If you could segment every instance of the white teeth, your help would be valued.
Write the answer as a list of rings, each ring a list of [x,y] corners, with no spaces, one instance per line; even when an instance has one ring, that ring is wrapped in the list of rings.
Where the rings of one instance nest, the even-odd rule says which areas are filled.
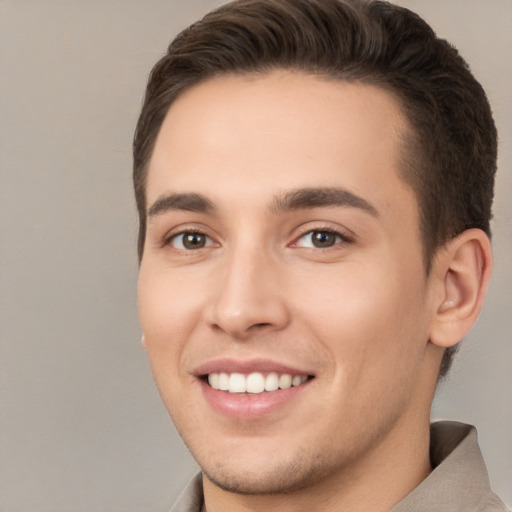
[[[279,388],[282,389],[287,389],[291,387],[292,385],[292,376],[288,374],[284,374],[280,376],[279,381]]]
[[[265,389],[265,379],[261,373],[251,373],[247,378],[247,392],[250,393],[254,393],[254,394],[263,392]]]
[[[248,375],[238,373],[212,373],[208,375],[208,383],[213,389],[225,391],[232,393],[242,393],[259,394],[265,391],[270,392],[280,389],[288,389],[293,386],[298,386],[306,381],[308,377],[305,375],[278,374],[274,372],[265,375],[258,372],[254,372]]]
[[[271,373],[266,377],[265,381],[265,385],[264,387],[265,391],[274,391],[278,389],[279,389],[279,378],[277,374],[275,373]]]
[[[243,374],[237,373],[232,373],[229,378],[229,392],[234,393],[245,393],[247,390],[247,383],[246,378]]]
[[[213,373],[208,375],[208,381],[211,387],[215,389],[219,389],[219,374],[215,373]]]
[[[229,390],[229,378],[228,374],[224,373],[220,373],[219,376],[219,381],[218,385],[219,385],[218,389],[220,390],[227,391]]]
[[[297,386],[301,384],[301,377],[299,376],[294,376],[292,380],[292,386]]]

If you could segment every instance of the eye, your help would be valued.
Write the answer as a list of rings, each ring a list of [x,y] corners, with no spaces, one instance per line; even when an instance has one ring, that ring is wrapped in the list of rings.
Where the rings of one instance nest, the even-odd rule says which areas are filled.
[[[187,251],[201,249],[213,245],[213,241],[209,237],[203,233],[199,232],[184,232],[173,236],[169,243],[174,248]]]
[[[299,247],[320,249],[332,247],[342,242],[347,241],[347,238],[337,232],[328,230],[312,230],[301,236],[294,245]]]

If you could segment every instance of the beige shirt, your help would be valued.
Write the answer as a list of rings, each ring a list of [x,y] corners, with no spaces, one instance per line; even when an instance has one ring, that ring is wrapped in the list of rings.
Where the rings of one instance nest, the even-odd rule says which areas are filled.
[[[424,481],[389,512],[507,512],[507,509],[500,499],[492,492],[485,464],[477,440],[477,434],[474,427],[456,422],[436,422],[431,425],[431,460],[433,471]],[[200,512],[203,504],[203,496],[201,475],[199,473],[180,496],[170,512]]]

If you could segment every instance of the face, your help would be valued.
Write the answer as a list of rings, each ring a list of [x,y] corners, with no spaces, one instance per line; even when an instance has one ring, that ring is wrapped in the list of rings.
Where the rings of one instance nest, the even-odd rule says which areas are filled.
[[[212,79],[186,91],[172,104],[156,141],[147,181],[148,225],[139,283],[139,312],[147,350],[158,389],[178,429],[209,480],[223,488],[246,493],[282,492],[309,486],[323,478],[350,473],[393,450],[393,439],[413,432],[419,421],[427,421],[436,372],[428,359],[431,291],[423,264],[417,201],[413,192],[400,178],[401,137],[408,129],[392,96],[376,87],[326,80],[284,71],[256,77],[227,77]]]

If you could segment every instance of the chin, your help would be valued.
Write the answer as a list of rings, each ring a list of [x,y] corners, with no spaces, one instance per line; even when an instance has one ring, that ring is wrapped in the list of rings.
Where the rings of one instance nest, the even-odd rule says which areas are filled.
[[[297,455],[292,461],[277,461],[271,466],[268,459],[258,464],[253,464],[252,467],[245,461],[242,468],[240,463],[211,465],[213,468],[202,466],[203,474],[214,484],[225,491],[245,495],[265,495],[294,493],[323,480],[332,470],[330,464],[326,464],[316,456]]]

